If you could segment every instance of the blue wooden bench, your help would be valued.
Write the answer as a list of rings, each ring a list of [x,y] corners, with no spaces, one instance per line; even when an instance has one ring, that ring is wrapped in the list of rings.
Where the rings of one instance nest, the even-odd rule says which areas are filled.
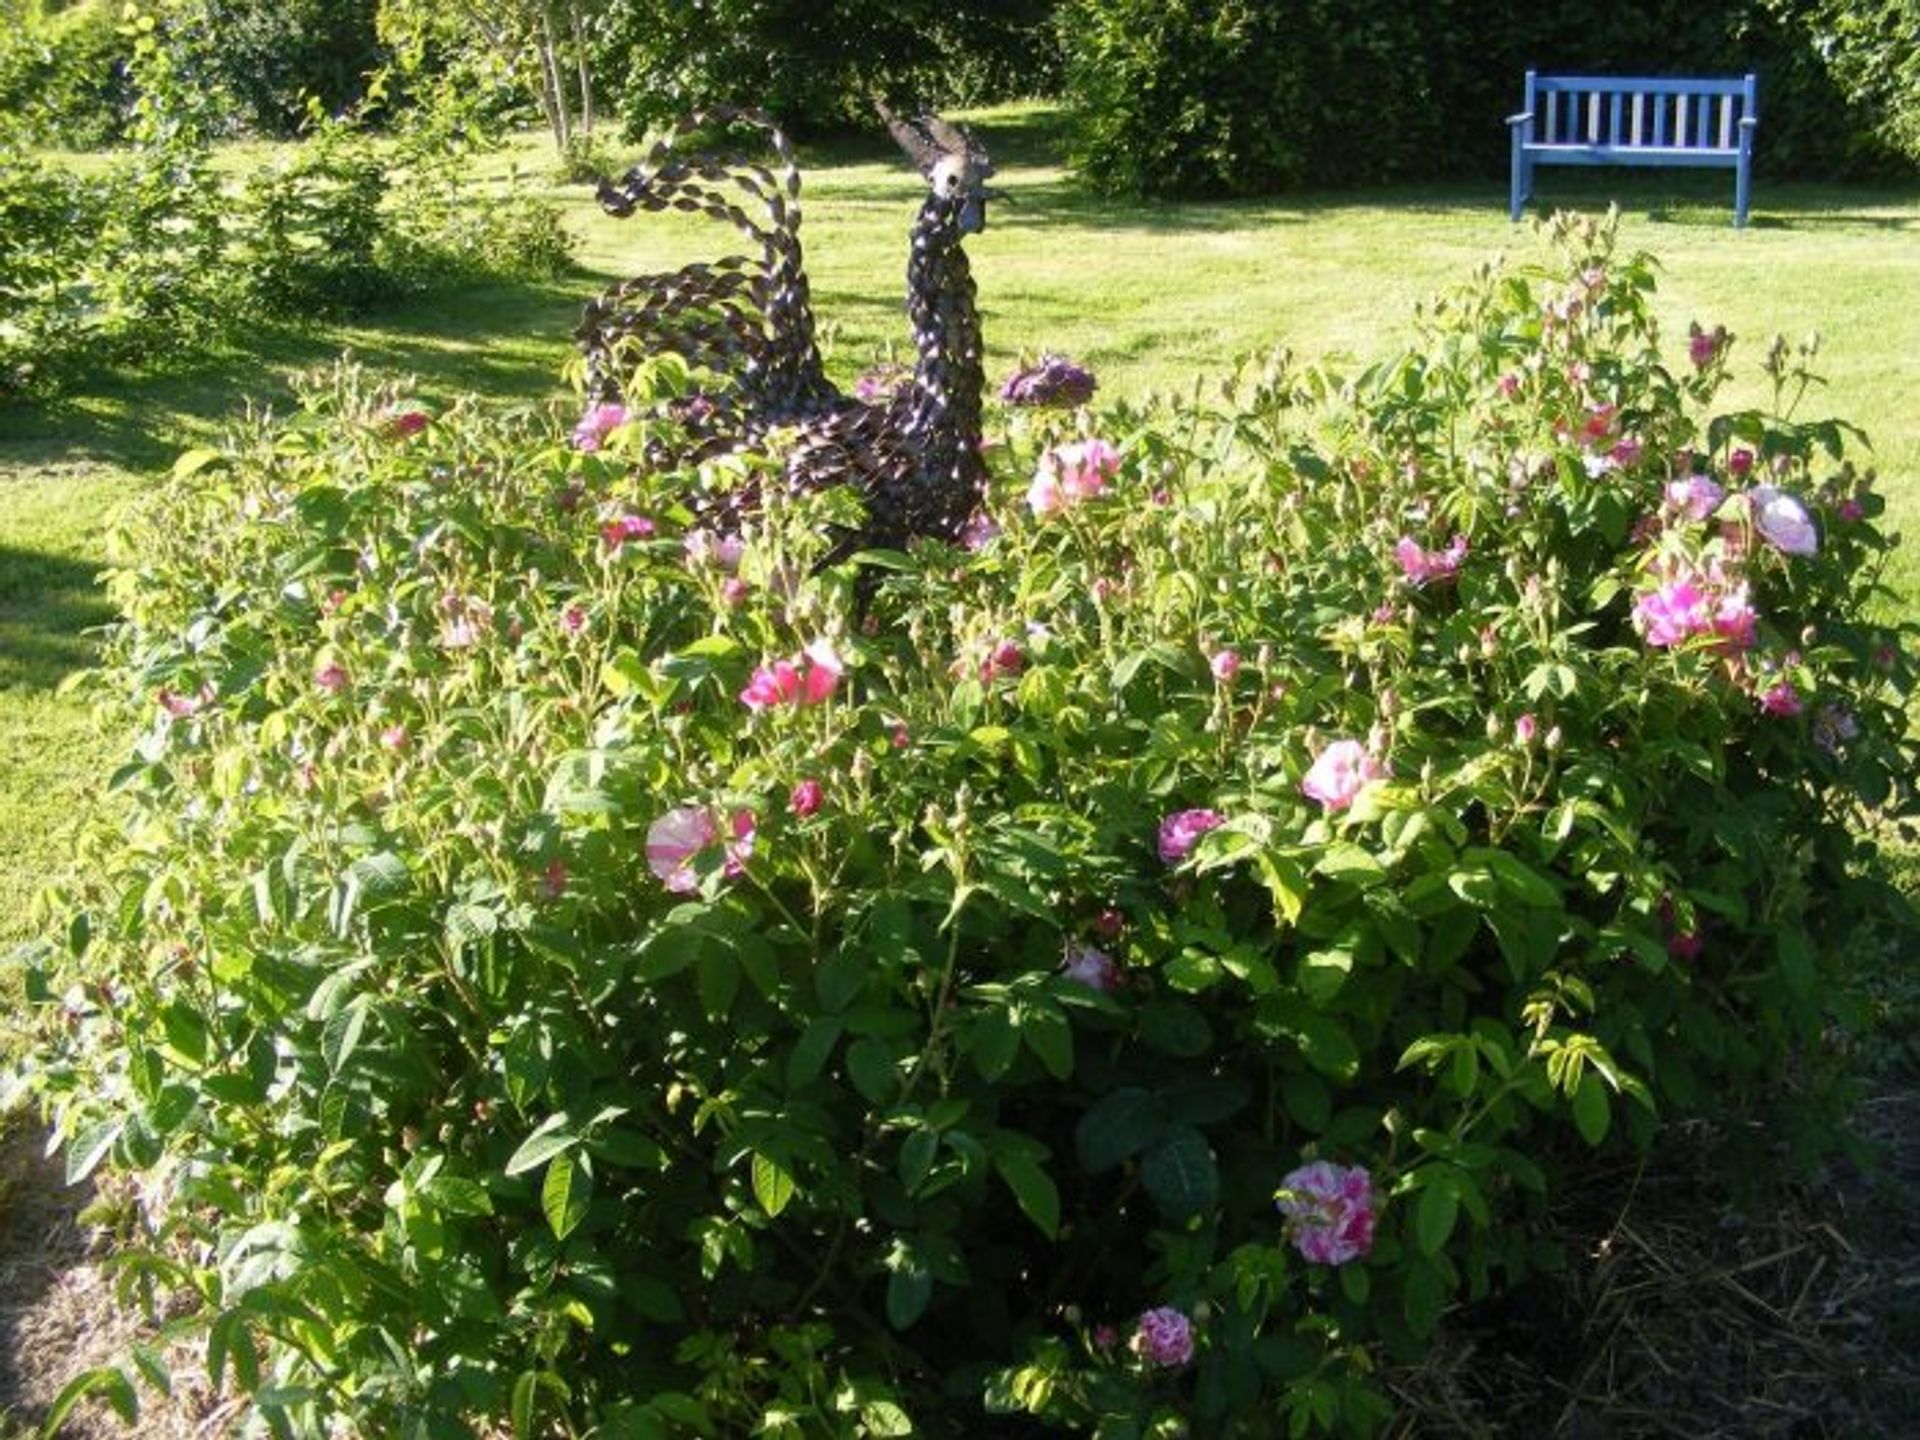
[[[1527,71],[1523,110],[1507,119],[1511,136],[1510,218],[1518,221],[1524,201],[1532,194],[1534,168],[1539,165],[1599,165],[1732,168],[1736,172],[1735,225],[1747,224],[1753,140],[1758,121],[1756,75],[1725,78],[1641,78],[1541,74]]]

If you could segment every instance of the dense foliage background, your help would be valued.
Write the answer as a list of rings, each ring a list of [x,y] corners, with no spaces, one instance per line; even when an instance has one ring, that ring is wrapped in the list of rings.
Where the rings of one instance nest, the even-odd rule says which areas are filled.
[[[1418,6],[1381,5],[1368,0],[1302,0],[1274,5],[1239,0],[1063,0],[1061,33],[1067,52],[1067,94],[1080,123],[1077,163],[1101,189],[1137,195],[1254,194],[1304,185],[1335,186],[1431,176],[1501,174],[1508,150],[1503,117],[1516,109],[1526,68],[1636,74],[1760,74],[1762,123],[1756,164],[1763,175],[1836,176],[1914,172],[1920,160],[1920,12],[1904,0],[1629,0],[1622,4],[1537,6],[1501,0],[1441,0]]]
[[[1506,129],[1525,68],[1676,74],[1760,73],[1763,124],[1757,162],[1763,175],[1832,177],[1915,172],[1920,166],[1920,14],[1908,0],[1652,0],[1545,6],[1502,0],[1440,0],[1414,7],[1371,0],[1016,0],[865,0],[822,7],[807,0],[520,0],[504,5],[428,5],[419,0],[167,0],[157,10],[187,43],[184,64],[229,129],[289,135],[305,123],[309,98],[335,116],[363,97],[369,73],[402,55],[427,73],[454,76],[473,99],[546,122],[564,147],[612,117],[632,134],[708,103],[757,104],[802,135],[864,122],[872,93],[934,107],[1036,95],[1062,95],[1079,119],[1078,165],[1100,189],[1133,195],[1240,194],[1440,175],[1497,175],[1506,160]],[[128,35],[119,6],[107,0],[4,0],[8,23],[0,37],[0,109],[26,120],[37,137],[87,145],[123,136],[132,112]]]

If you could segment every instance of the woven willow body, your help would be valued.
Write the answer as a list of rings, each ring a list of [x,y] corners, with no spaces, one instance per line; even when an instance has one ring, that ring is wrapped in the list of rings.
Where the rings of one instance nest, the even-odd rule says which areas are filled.
[[[588,304],[579,334],[593,400],[619,401],[622,370],[650,354],[672,353],[722,383],[673,410],[687,437],[684,453],[696,457],[736,448],[761,448],[780,431],[787,483],[803,489],[852,484],[867,504],[863,530],[835,547],[837,555],[872,546],[902,547],[918,535],[952,540],[978,501],[987,475],[980,455],[983,360],[975,287],[961,243],[984,223],[985,179],[993,172],[984,153],[966,134],[938,119],[904,122],[883,111],[891,132],[929,180],[929,192],[910,230],[906,307],[916,354],[913,376],[886,400],[872,405],[843,394],[826,378],[819,353],[800,240],[800,177],[789,142],[765,115],[749,111],[713,111],[689,116],[617,183],[602,182],[598,198],[609,213],[624,217],[638,210],[694,212],[727,222],[759,251],[625,281]],[[768,137],[779,171],[738,156],[680,156],[679,146],[691,133],[721,125],[752,127]],[[731,529],[750,511],[757,497],[734,492],[711,520]]]

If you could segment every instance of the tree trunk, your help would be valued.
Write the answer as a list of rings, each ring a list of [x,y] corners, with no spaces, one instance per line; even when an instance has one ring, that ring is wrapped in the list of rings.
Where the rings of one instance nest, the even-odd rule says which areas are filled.
[[[565,86],[563,82],[551,8],[543,2],[540,8],[540,33],[537,44],[541,70],[541,84],[546,97],[550,97],[546,106],[558,148],[564,151],[571,142],[571,114]]]
[[[568,0],[568,10],[571,27],[579,90],[581,131],[590,135],[595,125],[595,106],[581,6],[578,0]]]

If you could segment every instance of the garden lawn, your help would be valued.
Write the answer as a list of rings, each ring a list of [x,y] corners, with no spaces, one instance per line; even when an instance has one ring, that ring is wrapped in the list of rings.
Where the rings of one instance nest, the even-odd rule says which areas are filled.
[[[57,690],[63,676],[87,660],[90,630],[109,618],[96,585],[111,509],[164,474],[174,455],[249,402],[282,403],[287,373],[327,361],[345,347],[379,371],[414,375],[429,398],[474,390],[501,397],[559,397],[580,302],[608,281],[736,250],[736,236],[709,221],[640,216],[621,222],[599,213],[586,186],[552,184],[581,240],[582,272],[573,283],[482,287],[431,296],[355,323],[237,337],[228,352],[184,373],[110,377],[64,404],[0,408],[0,943],[30,933],[30,896],[65,864],[71,828],[121,743],[92,733],[82,702]],[[1531,235],[1505,220],[1503,183],[1217,204],[1130,205],[1096,199],[1075,186],[1056,161],[1057,114],[1033,105],[992,110],[975,117],[1009,195],[969,247],[980,291],[992,377],[1045,348],[1070,353],[1100,375],[1102,401],[1213,383],[1239,355],[1282,344],[1302,358],[1385,356],[1407,335],[1414,307],[1499,251],[1526,252]],[[1920,531],[1920,192],[1758,184],[1752,227],[1731,229],[1731,186],[1720,177],[1606,172],[1589,177],[1549,177],[1547,202],[1589,208],[1623,204],[1622,250],[1651,249],[1663,264],[1659,311],[1680,364],[1688,322],[1726,326],[1737,338],[1728,403],[1765,401],[1758,361],[1772,332],[1826,337],[1819,365],[1831,386],[1802,402],[1805,415],[1834,414],[1862,425],[1873,440],[1894,531]],[[804,158],[807,268],[830,370],[844,382],[893,347],[907,359],[902,299],[906,231],[922,186],[881,136]],[[511,167],[540,176],[552,162],[544,141],[530,137],[489,165],[481,180],[495,182]],[[1920,553],[1903,554],[1889,570],[1903,609],[1920,593]],[[259,157],[253,146],[228,158],[237,171]]]

